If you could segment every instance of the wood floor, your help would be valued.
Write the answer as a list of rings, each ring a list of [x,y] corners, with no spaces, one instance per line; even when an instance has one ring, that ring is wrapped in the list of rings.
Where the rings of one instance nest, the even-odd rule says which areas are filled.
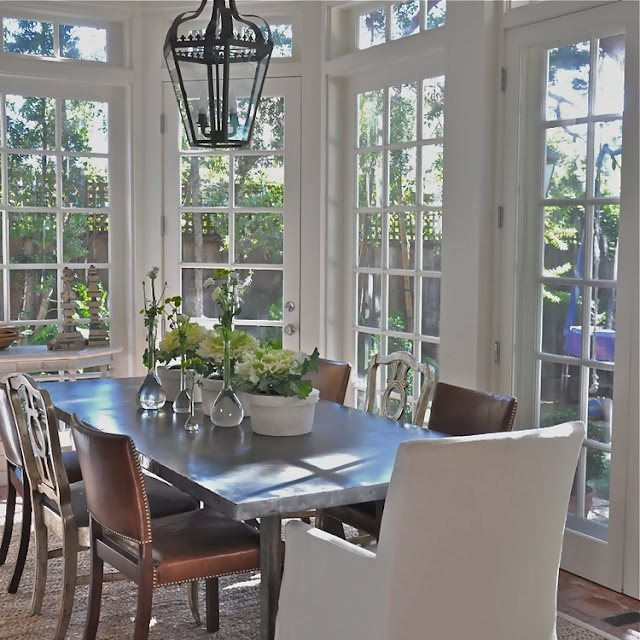
[[[561,570],[558,582],[558,611],[566,614],[593,627],[621,640],[640,640],[640,601],[606,589],[596,584]],[[4,523],[6,487],[0,486],[0,526]]]

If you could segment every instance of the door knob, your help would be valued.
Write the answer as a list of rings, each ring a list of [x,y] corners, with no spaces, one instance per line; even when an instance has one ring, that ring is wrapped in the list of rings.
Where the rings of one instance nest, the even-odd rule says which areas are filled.
[[[284,307],[287,312],[291,312],[295,310],[295,303],[292,301],[287,301],[284,306]]]
[[[296,331],[296,329],[294,325],[289,323],[290,324],[285,325],[283,329],[284,333],[289,336],[293,335]]]

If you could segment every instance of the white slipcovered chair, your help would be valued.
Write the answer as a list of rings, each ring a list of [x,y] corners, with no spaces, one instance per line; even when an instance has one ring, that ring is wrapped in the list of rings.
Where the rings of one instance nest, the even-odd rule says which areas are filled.
[[[556,640],[556,590],[565,519],[573,476],[585,430],[582,422],[571,422],[549,428],[435,440],[411,441],[399,445],[381,526],[379,542],[375,553],[298,521],[286,524],[286,558],[276,626],[276,640],[351,640],[355,638],[375,640]]]

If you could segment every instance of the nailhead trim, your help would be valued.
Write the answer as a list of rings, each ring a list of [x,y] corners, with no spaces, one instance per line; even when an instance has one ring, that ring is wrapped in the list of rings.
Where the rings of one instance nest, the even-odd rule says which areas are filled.
[[[248,569],[224,573],[218,573],[206,576],[201,576],[201,577],[182,580],[171,582],[165,582],[159,583],[157,579],[157,569],[158,568],[154,567],[154,586],[158,587],[161,586],[169,586],[178,584],[182,584],[192,582],[198,580],[205,580],[211,578],[215,578],[243,574],[248,573],[259,570],[259,566],[253,569]]]

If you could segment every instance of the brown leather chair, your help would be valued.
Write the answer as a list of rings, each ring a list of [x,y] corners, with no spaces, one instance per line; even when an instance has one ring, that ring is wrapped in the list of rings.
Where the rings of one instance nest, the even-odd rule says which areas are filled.
[[[0,544],[0,566],[5,564],[12,536],[17,496],[22,498],[22,522],[19,546],[12,576],[7,588],[9,594],[17,591],[24,568],[30,540],[31,516],[31,502],[29,484],[25,471],[18,433],[9,398],[4,385],[0,385],[0,438],[3,444],[8,483],[5,518],[2,540]],[[80,468],[75,451],[64,451],[61,456],[70,482],[81,480]]]
[[[207,508],[151,520],[138,456],[133,440],[127,436],[100,432],[73,415],[71,426],[85,483],[90,519],[91,574],[88,611],[84,640],[91,640],[96,637],[101,601],[104,560],[138,585],[138,605],[135,623],[134,640],[144,640],[148,637],[153,588],[197,580],[206,580],[206,629],[215,632],[219,627],[218,598],[218,576],[256,570],[260,564],[260,536],[256,529]]]
[[[435,389],[427,428],[454,436],[476,435],[487,433],[512,431],[518,401],[513,397],[494,394],[457,386],[442,382],[437,382]]]
[[[319,398],[341,404],[345,403],[344,402],[351,370],[350,364],[343,362],[319,358],[317,362],[318,372],[308,372],[304,378],[311,381],[314,388],[319,389]]]
[[[89,520],[84,480],[71,483],[63,462],[58,430],[58,420],[48,392],[40,387],[28,376],[17,374],[7,377],[6,391],[9,395],[28,482],[29,495],[36,534],[36,567],[31,606],[31,615],[40,613],[45,594],[48,559],[59,557],[63,559],[63,578],[57,623],[54,635],[54,640],[64,640],[73,608],[76,584],[87,584],[88,576],[77,573],[77,552],[89,548]],[[174,487],[156,478],[144,476],[151,513],[158,517],[196,509],[200,504]],[[48,537],[51,532],[61,541],[61,547],[49,550]],[[123,578],[110,573],[109,580]]]
[[[435,387],[428,424],[428,428],[453,436],[462,436],[511,431],[517,407],[517,401],[514,397],[498,395],[438,382]],[[343,522],[377,538],[385,501],[372,501],[332,508],[324,511],[319,526],[344,538]]]

